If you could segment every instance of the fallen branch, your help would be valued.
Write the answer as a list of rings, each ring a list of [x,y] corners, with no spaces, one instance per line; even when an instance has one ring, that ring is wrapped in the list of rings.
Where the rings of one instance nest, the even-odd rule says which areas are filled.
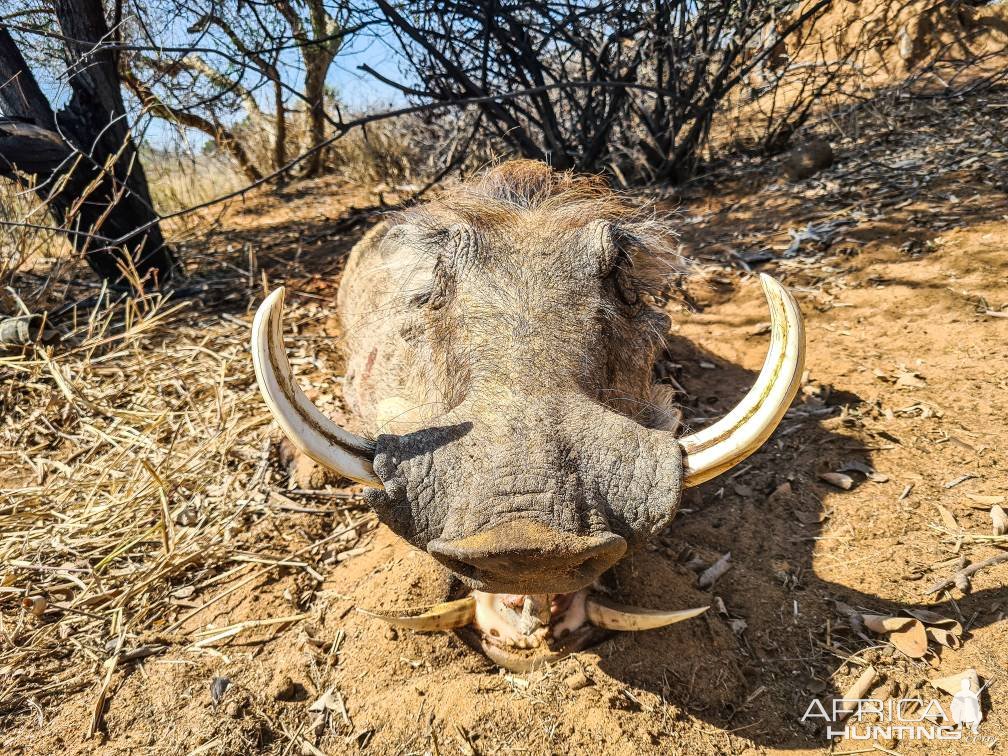
[[[969,590],[969,580],[973,575],[981,570],[1001,563],[1008,562],[1008,553],[1004,553],[971,565],[960,570],[950,577],[941,580],[930,587],[925,593],[925,595],[933,594],[945,589],[955,586],[964,591]]]

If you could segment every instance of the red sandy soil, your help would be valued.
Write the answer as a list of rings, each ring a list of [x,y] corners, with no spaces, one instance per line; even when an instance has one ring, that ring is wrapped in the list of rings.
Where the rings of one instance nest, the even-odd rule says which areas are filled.
[[[765,305],[750,267],[775,274],[794,289],[808,322],[808,377],[796,406],[769,443],[738,470],[690,492],[674,522],[651,549],[620,565],[613,579],[623,601],[651,607],[693,607],[720,597],[727,610],[664,630],[621,636],[524,677],[500,672],[455,636],[393,632],[355,607],[407,603],[442,590],[423,555],[410,550],[381,527],[362,530],[355,555],[332,565],[314,564],[324,583],[295,568],[274,570],[228,596],[167,638],[168,652],[121,668],[113,674],[102,736],[86,739],[97,688],[67,694],[43,719],[25,714],[7,728],[5,754],[365,753],[370,754],[764,753],[820,752],[829,745],[820,727],[800,721],[811,700],[842,694],[869,663],[879,671],[872,696],[951,699],[927,681],[972,667],[988,682],[981,735],[1003,739],[1008,730],[1007,564],[978,573],[967,596],[957,589],[926,596],[928,586],[958,569],[960,555],[974,562],[999,552],[991,545],[957,541],[935,529],[942,504],[967,533],[990,534],[989,514],[966,495],[1007,496],[1005,418],[1008,414],[1008,319],[985,314],[1008,305],[1008,203],[997,164],[949,168],[915,193],[905,181],[921,169],[891,167],[909,135],[836,141],[838,165],[801,185],[786,184],[769,168],[728,167],[716,180],[675,198],[685,253],[699,268],[667,306],[675,319],[665,367],[686,390],[685,417],[713,416],[733,405],[751,383],[766,351]],[[206,246],[238,238],[255,240],[273,280],[301,275],[289,229],[326,228],[320,216],[337,217],[329,185],[286,197],[283,211],[254,206],[225,218]],[[967,628],[959,650],[934,647],[926,660],[909,659],[877,636],[858,637],[835,607],[835,600],[882,615],[925,605]],[[341,516],[304,513],[289,517],[282,533],[264,523],[244,535],[261,552],[292,552],[342,525]],[[184,648],[198,629],[303,612],[310,618],[250,632],[205,654]],[[325,275],[298,279],[300,289],[331,297],[343,254],[355,233],[300,251]],[[854,219],[830,243],[782,260],[788,231],[831,216]],[[695,556],[708,564],[730,550],[734,567],[708,592],[685,563]],[[986,744],[942,746],[905,740],[877,742],[896,753],[990,753]],[[852,490],[837,489],[818,478],[856,462],[882,474],[876,483],[855,471]],[[771,262],[742,264],[750,251],[772,249]],[[219,703],[210,698],[215,677],[231,680]],[[208,589],[203,600],[236,584],[241,575]],[[308,708],[328,690],[328,707],[321,715]],[[337,333],[333,323],[318,322],[317,339]],[[863,749],[862,743],[841,742],[838,751]],[[907,123],[926,123],[927,115],[910,113]]]

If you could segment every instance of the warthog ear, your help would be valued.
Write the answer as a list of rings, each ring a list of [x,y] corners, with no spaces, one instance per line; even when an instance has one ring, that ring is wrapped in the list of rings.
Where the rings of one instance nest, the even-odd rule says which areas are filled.
[[[591,263],[594,267],[599,277],[604,277],[610,274],[618,263],[621,256],[626,256],[623,241],[623,235],[614,223],[604,220],[593,220],[585,226],[583,233]]]
[[[638,304],[640,299],[640,288],[633,274],[634,251],[640,246],[640,241],[614,223],[603,220],[596,220],[589,223],[584,230],[590,264],[600,278],[607,280],[611,285],[616,296],[624,303],[631,306]]]
[[[442,254],[445,264],[450,266],[456,274],[472,263],[477,251],[477,236],[475,230],[469,225],[463,223],[454,224],[446,229],[445,236],[447,254]]]
[[[475,230],[466,224],[455,224],[439,232],[428,231],[419,243],[423,244],[432,258],[429,285],[425,285],[411,297],[410,303],[415,306],[424,306],[432,310],[440,309],[448,302],[453,293],[457,279],[475,259],[477,252],[477,238]]]

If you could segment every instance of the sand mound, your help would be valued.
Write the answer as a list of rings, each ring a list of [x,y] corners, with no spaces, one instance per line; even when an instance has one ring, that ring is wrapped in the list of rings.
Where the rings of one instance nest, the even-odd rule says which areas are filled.
[[[1008,5],[1002,3],[978,7],[962,3],[937,0],[910,0],[895,2],[888,0],[836,0],[806,33],[788,46],[787,57],[796,62],[818,60],[832,62],[845,59],[869,77],[881,74],[901,78],[912,70],[937,62],[945,63],[964,62],[1003,51],[1008,43]],[[805,2],[797,14],[807,12],[813,2]]]

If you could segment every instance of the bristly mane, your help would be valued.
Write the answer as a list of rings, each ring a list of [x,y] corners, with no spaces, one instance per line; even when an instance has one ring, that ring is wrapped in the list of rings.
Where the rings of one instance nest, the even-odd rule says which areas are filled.
[[[395,220],[418,226],[436,234],[457,223],[463,223],[483,231],[506,230],[517,235],[578,228],[593,220],[606,220],[617,226],[622,236],[632,241],[628,250],[633,275],[642,291],[653,292],[668,283],[670,276],[683,270],[682,260],[674,250],[675,233],[668,221],[657,219],[653,205],[630,202],[630,198],[616,192],[600,177],[556,171],[543,162],[525,159],[509,161],[493,166],[458,186],[449,189],[430,202],[402,211]]]

